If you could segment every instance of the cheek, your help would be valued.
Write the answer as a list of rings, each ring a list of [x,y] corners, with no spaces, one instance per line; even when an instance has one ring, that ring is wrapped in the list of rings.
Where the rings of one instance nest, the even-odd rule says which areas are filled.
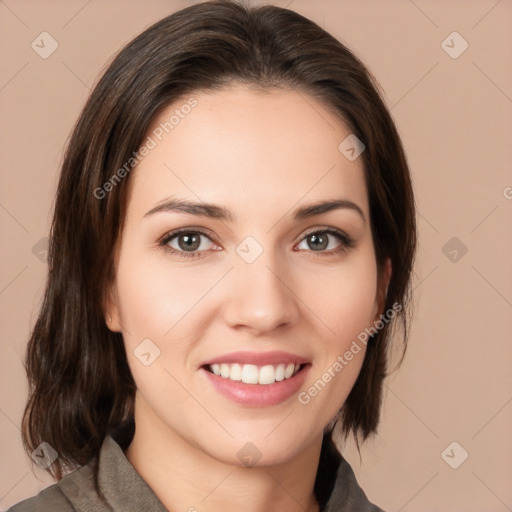
[[[303,280],[302,285],[303,289],[302,296],[306,298],[305,302],[316,314],[338,345],[343,345],[355,337],[363,330],[372,324],[377,312],[377,274],[375,260],[371,251],[360,253],[355,257],[336,267],[321,269],[316,273],[313,287],[310,281]]]
[[[360,253],[352,259],[347,259],[346,264],[335,268],[325,269],[317,273],[315,287],[309,291],[308,306],[318,315],[320,332],[324,333],[318,340],[319,344],[316,363],[313,367],[306,387],[298,397],[300,404],[309,406],[306,410],[314,411],[325,422],[329,421],[344,403],[360,372],[366,352],[365,329],[372,326],[376,314],[377,274],[375,259],[371,250]]]
[[[130,334],[131,338],[149,337],[153,336],[157,339],[163,339],[170,336],[186,322],[187,315],[193,312],[196,306],[218,279],[218,276],[203,272],[197,267],[196,271],[190,267],[186,269],[180,269],[173,265],[166,264],[164,257],[149,258],[134,254],[119,261],[117,276],[117,289],[119,300],[119,311],[124,331]]]
[[[172,377],[182,381],[182,374],[186,372],[187,358],[193,344],[191,335],[198,330],[190,329],[190,318],[194,318],[194,312],[200,309],[198,302],[211,286],[209,280],[191,271],[187,272],[165,263],[165,258],[150,257],[132,250],[123,254],[118,262],[117,281],[118,308],[129,366],[138,389],[148,403],[158,404],[162,390],[166,390],[167,395],[178,401],[182,394],[180,386]]]

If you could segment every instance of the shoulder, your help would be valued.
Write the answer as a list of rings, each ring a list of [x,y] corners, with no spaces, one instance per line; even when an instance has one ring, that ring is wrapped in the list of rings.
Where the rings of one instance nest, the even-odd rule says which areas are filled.
[[[74,512],[75,508],[71,504],[62,491],[57,483],[56,483],[40,491],[37,495],[24,500],[16,504],[7,510],[7,512],[46,512],[50,511],[59,512]]]
[[[92,472],[90,466],[84,466],[72,472],[65,476],[58,482],[47,487],[34,496],[26,499],[12,506],[6,512],[75,512],[83,510],[81,507],[75,507],[80,501],[85,500],[90,502],[95,500],[95,491],[92,484]],[[76,500],[79,496],[82,500]]]
[[[317,479],[315,486],[323,495],[323,499],[320,500],[322,512],[384,512],[382,509],[370,502],[363,490],[359,485],[355,475],[349,463],[342,455],[330,436],[324,437]]]
[[[341,457],[335,487],[332,494],[330,503],[333,510],[341,510],[349,512],[384,512],[382,509],[369,501],[365,493],[358,483],[354,473],[350,465],[345,458]],[[341,505],[343,508],[336,508]]]

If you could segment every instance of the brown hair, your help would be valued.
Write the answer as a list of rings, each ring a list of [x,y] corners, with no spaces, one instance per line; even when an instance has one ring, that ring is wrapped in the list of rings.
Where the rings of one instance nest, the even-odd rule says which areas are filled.
[[[365,145],[362,157],[369,198],[371,225],[379,271],[390,257],[393,271],[383,309],[387,312],[396,302],[403,306],[399,314],[403,331],[403,357],[406,348],[409,283],[416,242],[414,202],[409,172],[399,135],[375,85],[375,80],[352,52],[313,22],[292,11],[268,5],[251,7],[227,0],[196,4],[161,20],[130,42],[115,58],[94,89],[75,126],[63,161],[50,236],[49,274],[41,310],[29,340],[25,364],[29,382],[29,397],[23,417],[22,432],[25,449],[30,452],[43,441],[49,443],[60,455],[48,471],[59,480],[65,471],[96,461],[103,439],[125,421],[133,420],[135,385],[128,364],[121,334],[111,332],[105,324],[103,307],[105,292],[114,275],[114,251],[122,230],[128,178],[120,180],[105,193],[97,193],[140,147],[152,120],[163,108],[187,94],[200,90],[216,90],[234,82],[264,90],[274,86],[296,90],[322,101]],[[383,380],[388,373],[390,330],[396,320],[387,324],[369,341],[361,372],[340,413],[342,434],[364,439],[377,430],[383,389]]]

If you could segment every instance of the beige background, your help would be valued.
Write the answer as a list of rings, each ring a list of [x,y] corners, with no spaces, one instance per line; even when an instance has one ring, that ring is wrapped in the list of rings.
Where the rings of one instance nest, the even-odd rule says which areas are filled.
[[[406,361],[388,383],[380,435],[362,448],[362,465],[351,442],[344,450],[369,498],[387,510],[410,512],[430,511],[498,512],[512,510],[512,343],[512,267],[512,172],[512,0],[447,1],[419,0],[373,1],[275,1],[308,16],[353,48],[379,80],[404,142],[412,170],[419,209],[420,247],[415,279],[415,316]],[[116,50],[152,23],[193,1],[48,1],[0,0],[0,64],[1,150],[0,226],[1,234],[0,305],[1,323],[0,370],[0,510],[44,488],[51,481],[40,469],[34,476],[21,444],[19,427],[26,396],[25,376],[21,361],[44,285],[47,265],[33,253],[33,247],[48,233],[51,208],[63,146],[95,79]],[[45,30],[59,43],[57,51],[44,60],[31,47],[31,42]],[[457,58],[450,57],[441,44],[455,30],[470,46]],[[470,455],[461,466],[453,470],[440,455],[454,440],[459,444],[446,460],[458,461],[463,449]],[[451,53],[461,50],[463,41],[452,37],[447,40]],[[456,245],[442,250],[451,237],[457,237]],[[468,251],[460,259],[462,243]]]

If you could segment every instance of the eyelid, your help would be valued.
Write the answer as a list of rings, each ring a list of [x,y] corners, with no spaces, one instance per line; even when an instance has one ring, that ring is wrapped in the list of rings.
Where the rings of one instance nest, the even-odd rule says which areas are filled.
[[[168,243],[169,240],[180,234],[185,233],[195,233],[200,234],[205,236],[218,245],[221,245],[216,242],[216,237],[213,232],[209,230],[204,228],[191,226],[189,228],[188,226],[184,228],[179,228],[170,231],[166,233],[159,239],[159,243]]]
[[[348,242],[353,242],[353,239],[344,231],[338,228],[332,227],[334,226],[330,226],[324,225],[326,226],[316,226],[312,228],[307,230],[306,232],[301,235],[300,241],[301,241],[308,236],[315,233],[320,232],[324,232],[338,235],[344,238]]]

